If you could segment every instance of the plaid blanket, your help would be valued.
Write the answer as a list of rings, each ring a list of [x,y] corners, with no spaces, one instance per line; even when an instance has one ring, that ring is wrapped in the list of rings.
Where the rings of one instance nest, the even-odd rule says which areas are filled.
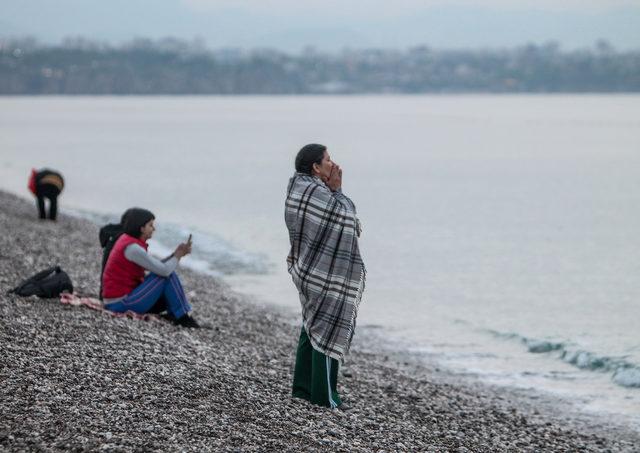
[[[285,206],[285,220],[289,233],[291,248],[287,258],[288,270],[299,293],[302,309],[303,324],[313,347],[324,354],[342,361],[349,350],[354,331],[358,308],[364,288],[366,270],[359,251],[358,238],[361,229],[353,202],[339,191],[333,192],[317,177],[296,173],[289,181]]]

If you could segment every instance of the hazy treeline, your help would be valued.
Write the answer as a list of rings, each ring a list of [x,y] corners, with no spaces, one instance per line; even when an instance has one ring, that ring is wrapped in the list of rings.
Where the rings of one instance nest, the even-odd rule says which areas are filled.
[[[379,93],[502,92],[640,92],[640,50],[618,52],[602,40],[591,49],[563,51],[557,43],[529,45],[508,49],[478,50],[438,50],[423,46],[402,50],[373,49],[347,50],[333,54],[318,52],[310,48],[299,54],[290,54],[268,49],[243,50],[237,49],[208,50],[199,43],[168,39],[156,41],[138,40],[116,47],[80,39],[68,40],[59,45],[41,45],[30,39],[0,41],[0,94],[270,94]]]

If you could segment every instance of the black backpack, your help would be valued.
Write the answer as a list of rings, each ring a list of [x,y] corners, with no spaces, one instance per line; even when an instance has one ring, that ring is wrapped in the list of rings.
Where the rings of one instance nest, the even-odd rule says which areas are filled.
[[[42,298],[53,298],[58,297],[61,293],[65,291],[73,294],[73,285],[70,278],[67,273],[62,270],[58,265],[44,270],[27,279],[15,288],[8,292],[21,296],[30,296],[35,295]]]
[[[102,279],[107,260],[116,241],[123,233],[123,228],[122,224],[107,224],[100,229],[99,234],[99,238],[100,244],[103,249],[103,251],[100,284],[100,299],[102,299]]]

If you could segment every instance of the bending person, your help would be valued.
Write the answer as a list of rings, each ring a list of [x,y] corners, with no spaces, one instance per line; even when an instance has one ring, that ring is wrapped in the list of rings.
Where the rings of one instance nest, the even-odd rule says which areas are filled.
[[[188,302],[180,281],[175,271],[181,258],[191,252],[191,242],[181,243],[171,255],[162,261],[152,256],[147,252],[147,242],[152,236],[155,229],[154,223],[155,217],[150,211],[138,208],[128,209],[124,224],[124,232],[116,241],[107,260],[102,279],[102,294],[106,309],[117,312],[133,311],[142,314],[150,312],[157,313],[167,310],[172,321],[176,324],[184,327],[199,328],[198,324],[189,314],[192,308]],[[145,278],[145,270],[149,272]]]
[[[360,227],[354,203],[341,191],[342,169],[332,161],[324,145],[311,144],[302,148],[296,157],[295,166],[296,172],[289,182],[285,207],[285,219],[289,234],[291,248],[287,259],[288,269],[298,292],[302,308],[303,323],[298,344],[293,382],[293,395],[319,405],[333,408],[348,409],[341,401],[337,391],[338,366],[348,352],[354,332],[357,312],[364,288],[365,278],[365,268],[359,252],[358,241]]]
[[[36,197],[39,216],[40,219],[46,219],[47,215],[45,207],[45,199],[49,199],[49,219],[55,221],[57,217],[57,199],[64,188],[64,179],[60,173],[56,171],[45,168],[37,171],[33,168],[28,185],[30,190]]]

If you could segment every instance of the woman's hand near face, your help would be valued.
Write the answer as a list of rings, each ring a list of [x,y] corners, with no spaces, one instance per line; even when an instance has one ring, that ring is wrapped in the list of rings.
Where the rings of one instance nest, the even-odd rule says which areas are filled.
[[[342,182],[342,170],[339,165],[334,163],[332,167],[331,172],[328,179],[326,183],[333,192],[341,188]]]

